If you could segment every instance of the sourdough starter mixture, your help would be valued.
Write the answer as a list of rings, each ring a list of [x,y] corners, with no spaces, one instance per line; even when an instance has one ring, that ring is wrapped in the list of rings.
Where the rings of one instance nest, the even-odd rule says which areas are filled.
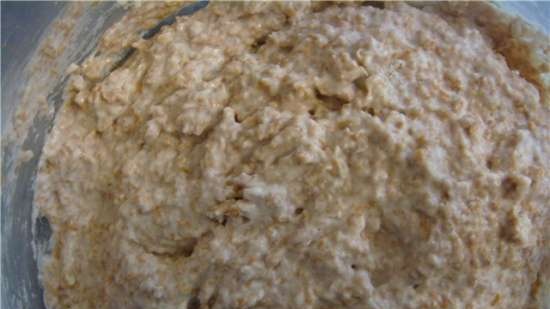
[[[549,135],[550,116],[547,79],[537,79],[534,71],[519,69],[511,54],[501,55],[495,49],[497,42],[473,20],[433,9],[418,9],[405,4],[389,4],[384,8],[353,4],[259,3],[211,3],[207,8],[164,29],[152,39],[130,41],[138,50],[120,67],[107,75],[107,58],[98,54],[79,66],[73,66],[66,99],[44,150],[37,187],[36,205],[54,229],[50,255],[41,260],[41,273],[48,308],[537,308],[544,297],[548,242]],[[128,37],[114,35],[133,20],[130,16],[106,34],[102,42],[104,48]],[[547,61],[537,68],[549,69]]]

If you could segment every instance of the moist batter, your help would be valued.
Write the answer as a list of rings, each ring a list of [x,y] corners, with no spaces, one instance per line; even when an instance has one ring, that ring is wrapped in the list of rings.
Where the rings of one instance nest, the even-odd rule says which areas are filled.
[[[37,186],[36,205],[53,226],[51,252],[40,265],[48,308],[533,308],[541,306],[545,291],[544,261],[548,246],[548,231],[544,229],[549,203],[549,110],[547,81],[506,53],[506,58],[494,51],[499,42],[473,20],[435,10],[421,10],[405,4],[392,4],[382,8],[350,4],[264,3],[211,3],[207,8],[166,28],[151,40],[133,40],[137,50],[124,65],[107,75],[107,58],[99,55],[72,69],[66,98],[44,150]],[[112,34],[124,27],[120,23],[102,41],[103,47],[122,39]],[[548,45],[544,45],[542,60],[548,60]]]

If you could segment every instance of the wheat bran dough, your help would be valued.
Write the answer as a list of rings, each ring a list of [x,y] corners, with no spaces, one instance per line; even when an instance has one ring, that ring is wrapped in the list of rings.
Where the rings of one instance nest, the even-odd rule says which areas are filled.
[[[278,3],[213,3],[191,17],[182,18],[150,40],[135,39],[130,43],[138,49],[123,66],[106,75],[107,57],[93,56],[79,66],[73,66],[64,104],[46,143],[37,182],[36,207],[50,222],[53,232],[51,251],[39,264],[48,308],[478,308],[540,308],[547,291],[548,239],[550,116],[548,97],[548,41],[532,41],[543,48],[529,50],[538,60],[521,58],[520,50],[494,38],[522,29],[501,29],[463,14],[478,3],[419,8],[404,4],[387,4],[385,8],[354,4]],[[102,39],[103,46],[117,45],[119,24]]]

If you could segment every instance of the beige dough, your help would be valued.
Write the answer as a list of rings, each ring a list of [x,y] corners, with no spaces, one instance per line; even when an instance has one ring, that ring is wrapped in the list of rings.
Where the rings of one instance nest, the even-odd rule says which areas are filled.
[[[531,71],[495,39],[496,29],[460,15],[460,7],[418,9],[404,4],[390,4],[383,8],[353,4],[259,3],[213,3],[193,16],[180,19],[152,39],[134,41],[137,51],[126,63],[102,80],[100,73],[107,60],[101,57],[91,58],[72,72],[64,105],[44,149],[37,187],[36,205],[53,227],[52,253],[40,263],[48,308],[399,308],[535,308],[542,305],[548,256],[549,160],[549,119],[548,86],[537,70],[549,67],[543,63]],[[117,38],[108,33],[103,42],[106,47]],[[548,61],[547,45],[541,59]]]

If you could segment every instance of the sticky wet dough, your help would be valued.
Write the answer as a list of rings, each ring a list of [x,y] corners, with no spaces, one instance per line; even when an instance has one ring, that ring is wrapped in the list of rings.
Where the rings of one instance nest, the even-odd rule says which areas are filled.
[[[44,150],[37,186],[36,205],[53,227],[52,253],[40,265],[48,308],[489,308],[535,308],[541,294],[543,263],[548,247],[544,223],[548,216],[549,110],[541,84],[535,84],[507,65],[506,59],[493,50],[490,39],[472,23],[460,18],[444,20],[441,15],[402,4],[389,4],[383,9],[352,4],[277,3],[210,3],[208,8],[175,23],[150,40],[135,41],[136,52],[125,64],[101,80],[99,72],[106,60],[100,57],[90,58],[72,72],[65,101]]]

